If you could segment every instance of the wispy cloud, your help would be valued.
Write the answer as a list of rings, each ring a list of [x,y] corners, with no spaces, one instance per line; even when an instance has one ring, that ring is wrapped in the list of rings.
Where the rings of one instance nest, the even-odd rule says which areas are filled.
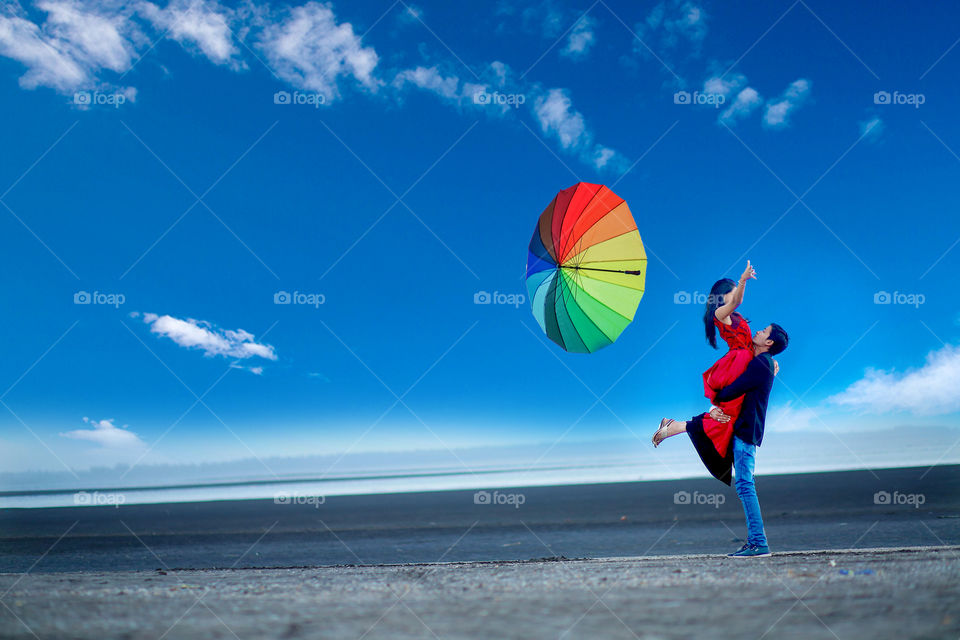
[[[114,426],[114,419],[94,420],[84,417],[83,421],[91,428],[75,430],[59,434],[63,437],[92,442],[106,449],[124,449],[128,450],[145,448],[146,444],[134,433],[128,430],[127,424],[120,427]]]
[[[704,92],[707,93],[721,95],[725,98],[729,98],[734,93],[746,84],[747,80],[743,74],[738,74],[713,75],[704,81]]]
[[[246,48],[258,50],[259,56],[276,76],[298,89],[323,94],[325,105],[332,105],[348,86],[365,94],[388,90],[399,100],[411,89],[433,93],[450,105],[497,117],[521,112],[532,115],[544,133],[558,142],[561,148],[600,170],[622,167],[626,160],[613,148],[595,143],[582,113],[573,108],[567,88],[543,89],[537,82],[515,80],[508,65],[496,60],[483,67],[478,76],[460,77],[459,64],[447,59],[428,65],[383,69],[380,55],[372,45],[364,44],[352,25],[338,19],[331,4],[312,1],[300,6],[279,8],[252,0],[238,9],[227,8],[215,0],[174,0],[164,6],[146,0],[126,5],[104,0],[40,0],[35,6],[47,16],[41,24],[33,23],[19,5],[0,10],[0,54],[20,61],[27,68],[19,83],[26,88],[49,87],[63,93],[111,87],[160,36],[215,64],[239,70],[248,68]],[[569,29],[561,55],[581,59],[594,46],[596,19],[560,5],[553,0],[546,0],[523,11],[523,21],[533,24],[545,36],[559,37]],[[422,10],[412,5],[401,19],[417,22]],[[667,30],[685,33],[684,19],[674,18]],[[137,96],[135,87],[113,87],[131,101]],[[390,61],[403,60],[402,51],[391,52]]]
[[[421,22],[424,14],[423,8],[413,4],[407,3],[402,11],[399,12],[398,17],[398,21],[402,24],[411,24]]]
[[[622,165],[626,160],[612,149],[595,143],[593,134],[587,127],[583,114],[574,108],[568,91],[561,88],[551,88],[537,96],[534,102],[534,112],[542,131],[549,136],[557,139],[563,149],[576,152],[586,161],[591,163],[598,169],[613,165]]]
[[[719,121],[730,126],[749,115],[762,103],[762,99],[756,89],[747,85],[747,78],[742,74],[713,75],[704,82],[704,93],[723,97],[726,104],[730,104],[718,116]]]
[[[499,116],[518,113],[523,106],[523,114],[530,108],[537,124],[543,133],[558,142],[563,150],[579,157],[585,162],[598,169],[622,169],[626,162],[625,158],[614,149],[596,143],[583,114],[575,109],[568,90],[561,88],[544,89],[536,84],[514,82],[511,67],[501,62],[494,62],[481,72],[481,82],[465,82],[451,70],[443,71],[436,66],[400,70],[390,85],[398,89],[410,86],[432,93],[452,104]]]
[[[312,2],[291,9],[284,19],[266,24],[259,40],[259,45],[265,53],[267,60],[278,76],[296,86],[321,93],[329,100],[339,94],[338,81],[341,77],[354,80],[368,90],[376,90],[380,82],[373,74],[380,58],[374,48],[363,44],[350,23],[338,21],[329,5]]]
[[[374,74],[379,58],[373,47],[363,45],[350,23],[338,22],[330,5],[314,2],[288,9],[274,10],[270,5],[249,3],[242,12],[225,8],[213,0],[175,0],[162,8],[148,1],[125,5],[102,1],[42,0],[35,6],[47,16],[42,24],[34,24],[22,10],[7,9],[6,15],[0,14],[0,55],[18,60],[28,68],[20,82],[26,89],[47,86],[62,92],[108,86],[112,75],[129,71],[140,53],[146,53],[152,37],[145,35],[151,30],[214,62],[245,69],[236,38],[252,34],[250,38],[260,49],[276,75],[297,87],[322,93],[329,101],[338,96],[341,80],[354,80],[367,91],[375,91],[379,83]]]
[[[239,49],[234,43],[231,29],[229,23],[233,15],[232,11],[221,6],[217,3],[204,0],[175,0],[162,9],[153,3],[145,2],[141,4],[139,10],[158,30],[165,33],[167,38],[174,40],[188,49],[194,48],[211,61],[217,64],[233,63],[243,65],[238,59]]]
[[[790,123],[790,116],[808,99],[811,89],[811,82],[802,78],[791,83],[785,91],[778,98],[767,103],[762,123],[767,127],[776,129],[788,127]]]
[[[957,383],[960,378],[960,346],[947,345],[940,349],[930,352],[922,366],[902,373],[892,370],[868,369],[863,378],[850,385],[846,390],[829,398],[827,403],[872,414],[881,414],[889,412],[909,412],[920,415],[945,414],[960,411],[960,395]]]
[[[182,319],[167,315],[159,315],[151,313],[143,313],[142,319],[150,328],[151,332],[159,336],[166,337],[184,348],[201,350],[208,357],[219,356],[240,359],[258,357],[270,360],[277,360],[277,356],[273,347],[256,341],[254,335],[242,329],[232,330],[223,330],[206,321],[200,321],[190,318]],[[136,312],[131,316],[138,317]]]
[[[661,58],[668,58],[685,47],[688,54],[695,57],[700,54],[701,46],[708,32],[707,15],[702,6],[694,2],[682,0],[667,0],[656,5],[649,13],[644,21],[637,24],[635,30],[639,37]],[[648,49],[638,42],[635,46],[635,50],[645,56],[651,55]]]
[[[792,402],[788,402],[782,405],[772,407],[766,418],[766,428],[772,432],[778,433],[799,431],[824,430],[823,426],[818,418],[818,413],[814,409],[803,406],[797,406]]]
[[[525,7],[521,14],[522,26],[528,32],[537,33],[545,39],[557,38],[577,17],[569,13],[554,0],[542,0]],[[498,13],[511,16],[513,12],[509,2],[501,2],[498,6]]]
[[[537,98],[535,105],[536,115],[544,133],[555,136],[560,142],[561,146],[567,149],[581,146],[586,135],[586,127],[583,115],[572,107],[572,103],[567,90],[555,88],[548,90],[545,94]]]
[[[560,53],[564,56],[573,59],[580,59],[585,57],[595,42],[595,29],[596,20],[588,15],[584,15],[571,30],[567,38],[566,44]]]
[[[93,7],[65,0],[37,2],[36,7],[47,14],[45,21],[40,25],[31,22],[17,5],[8,5],[0,16],[0,54],[18,61],[28,69],[20,79],[21,86],[31,89],[46,86],[65,92],[93,85],[102,69],[119,73],[129,69],[136,53],[133,41],[143,36],[123,12],[100,13]]]
[[[419,66],[415,68],[402,70],[395,77],[393,83],[395,87],[402,88],[407,84],[411,84],[420,89],[434,93],[446,99],[458,101],[462,98],[460,87],[460,78],[456,75],[444,76],[439,70],[437,66],[427,67]]]
[[[732,124],[750,115],[762,103],[762,99],[757,91],[751,87],[746,87],[737,93],[736,97],[727,109],[723,111],[719,117],[721,121],[727,124]]]
[[[562,39],[564,43],[558,50],[560,56],[572,59],[580,59],[585,58],[596,41],[596,27],[598,23],[596,17],[584,12],[585,7],[567,6],[556,0],[541,0],[533,2],[521,3],[499,0],[493,12],[498,18],[508,16],[508,20],[501,21],[497,24],[496,31],[500,35],[517,30],[540,37],[544,42],[552,42],[555,46]],[[527,4],[522,9],[518,8],[517,4]]]

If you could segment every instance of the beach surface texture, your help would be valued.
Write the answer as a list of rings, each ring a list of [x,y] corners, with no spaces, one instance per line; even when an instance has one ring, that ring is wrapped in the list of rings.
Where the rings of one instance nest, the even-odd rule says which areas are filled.
[[[7,638],[153,638],[518,638],[795,638],[799,639],[956,638],[960,633],[960,546],[778,553],[770,558],[747,560],[704,555],[514,562],[455,563],[309,568],[60,573],[0,576],[0,590],[6,593],[0,613],[0,636]]]
[[[0,513],[0,638],[151,638],[591,638],[959,638],[960,629],[960,466],[767,476],[757,479],[772,558],[726,558],[744,542],[744,516],[734,490],[710,479],[332,497],[311,502],[246,501],[5,510]]]

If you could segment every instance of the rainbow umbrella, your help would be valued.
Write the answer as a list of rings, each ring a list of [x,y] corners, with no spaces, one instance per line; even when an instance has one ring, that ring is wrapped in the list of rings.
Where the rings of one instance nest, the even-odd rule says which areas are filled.
[[[646,266],[646,254],[635,222],[626,202],[603,185],[580,182],[558,193],[541,215],[530,243],[526,274],[526,282],[534,316],[548,337],[569,352],[591,353],[614,342],[632,320],[644,290]]]

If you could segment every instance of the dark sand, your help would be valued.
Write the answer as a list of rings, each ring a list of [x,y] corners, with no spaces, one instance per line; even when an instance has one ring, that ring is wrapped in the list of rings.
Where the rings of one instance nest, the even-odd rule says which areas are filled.
[[[385,639],[428,638],[511,638],[658,639],[723,638],[825,640],[933,638],[960,637],[960,547],[916,547],[911,549],[782,553],[769,558],[748,560],[711,556],[680,556],[549,562],[408,565],[282,569],[7,574],[0,577],[0,637],[13,639],[60,638],[103,640],[107,638],[255,640],[317,638]]]
[[[270,500],[40,509],[8,509],[0,512],[0,572],[118,571],[192,568],[306,567],[353,564],[426,563],[441,561],[507,561],[549,557],[594,558],[703,553],[722,554],[738,548],[745,533],[744,515],[734,489],[709,478],[653,482],[503,489],[499,493],[523,495],[523,505],[475,504],[473,491],[363,496],[328,497],[323,505],[275,504]],[[945,545],[960,545],[960,465],[934,467],[770,476],[758,477],[757,484],[768,536],[773,551]],[[874,496],[877,491],[922,496],[923,504],[875,504]],[[718,509],[711,504],[676,504],[674,497],[679,490],[714,502],[724,500]]]
[[[0,515],[0,638],[152,639],[389,638],[693,638],[959,638],[960,624],[960,466],[760,477],[758,488],[774,557],[762,559],[730,559],[721,555],[738,547],[746,529],[735,491],[711,479],[498,490],[500,494],[522,496],[522,505],[475,504],[473,491],[329,498],[320,506],[253,501],[3,511]],[[876,504],[878,490],[892,495],[889,504]],[[677,492],[687,492],[692,504],[677,503]]]

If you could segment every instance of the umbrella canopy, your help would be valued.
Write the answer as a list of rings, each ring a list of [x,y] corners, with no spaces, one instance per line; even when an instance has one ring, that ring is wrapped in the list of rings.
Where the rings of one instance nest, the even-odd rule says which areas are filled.
[[[632,320],[644,290],[647,258],[636,224],[626,202],[603,185],[581,182],[558,193],[541,215],[530,242],[526,274],[526,282],[534,316],[548,337],[568,352],[591,353],[614,342]]]

